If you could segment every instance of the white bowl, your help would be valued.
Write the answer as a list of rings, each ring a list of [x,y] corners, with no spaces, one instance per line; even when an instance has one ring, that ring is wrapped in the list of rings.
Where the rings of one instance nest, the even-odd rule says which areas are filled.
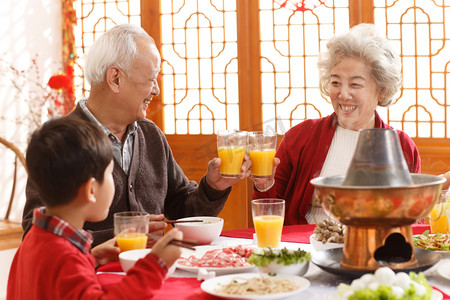
[[[179,219],[177,220],[203,220],[203,222],[181,223],[176,223],[175,226],[178,229],[183,232],[183,239],[196,240],[200,244],[209,244],[217,238],[219,237],[223,227],[224,221],[222,218],[216,217],[200,216],[198,217],[191,217]]]
[[[128,270],[132,268],[139,259],[143,258],[148,255],[151,251],[153,249],[146,248],[148,249],[140,249],[125,251],[120,253],[119,256],[119,261],[121,265],[124,272],[128,272]],[[174,272],[176,268],[175,262],[168,270],[167,275],[166,273],[166,278],[170,277]]]
[[[307,260],[303,260],[303,261],[295,264],[287,265],[273,261],[269,263],[267,267],[258,267],[259,271],[263,273],[272,273],[281,274],[292,275],[303,276],[307,272],[309,265],[309,261]]]
[[[315,234],[312,234],[310,237],[310,243],[316,251],[328,250],[338,248],[343,248],[344,244],[342,243],[335,243],[331,242],[327,243],[323,243],[315,238]]]

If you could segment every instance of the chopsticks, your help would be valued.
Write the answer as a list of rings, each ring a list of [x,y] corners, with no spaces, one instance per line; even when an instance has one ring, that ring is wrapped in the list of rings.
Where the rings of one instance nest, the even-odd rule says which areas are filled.
[[[199,222],[203,222],[203,220],[164,220],[162,221],[168,224],[183,223]]]
[[[173,239],[168,243],[170,244],[185,248],[192,250],[196,250],[193,246],[199,245],[200,244],[196,241],[192,240],[183,240]],[[158,240],[163,236],[159,236],[147,233],[147,236],[152,239],[157,241]]]

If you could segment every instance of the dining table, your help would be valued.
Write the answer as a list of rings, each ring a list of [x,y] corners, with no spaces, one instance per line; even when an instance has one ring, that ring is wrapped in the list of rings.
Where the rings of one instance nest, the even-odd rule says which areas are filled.
[[[202,281],[197,279],[198,274],[177,268],[173,274],[164,281],[160,289],[152,299],[160,300],[175,299],[186,300],[201,299],[208,300],[219,299],[215,296],[207,293],[201,289],[201,285]],[[352,280],[347,277],[344,277],[325,271],[310,261],[307,273],[302,276],[310,282],[310,287],[297,294],[291,296],[285,299],[299,299],[299,297],[310,300],[323,299],[323,300],[332,299],[337,287],[341,283],[350,284]],[[285,247],[289,249],[296,249],[300,248],[311,253],[313,257],[316,251],[310,243],[310,236],[314,233],[314,229],[316,225],[312,224],[306,225],[290,225],[284,226],[281,239],[281,247]],[[244,247],[256,247],[256,241],[254,238],[255,228],[247,228],[233,230],[223,231],[219,237],[210,244],[213,245],[228,247],[241,245]],[[438,262],[423,272],[431,286],[443,294],[443,299],[450,299],[450,278],[445,278],[439,275],[438,268],[440,265],[450,260],[450,255],[446,256],[444,254]],[[100,282],[105,290],[118,282],[126,275],[122,270],[119,262],[112,262],[101,266],[97,270],[97,275]],[[413,234],[420,234],[429,229],[429,225],[423,224],[413,224],[412,227]]]

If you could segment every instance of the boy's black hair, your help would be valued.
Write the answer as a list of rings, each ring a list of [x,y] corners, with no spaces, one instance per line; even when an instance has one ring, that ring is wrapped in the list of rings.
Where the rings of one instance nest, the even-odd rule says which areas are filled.
[[[92,176],[102,184],[105,170],[113,158],[113,152],[111,142],[100,128],[94,124],[77,118],[69,117],[55,118],[47,122],[32,134],[26,154],[26,162],[30,179],[35,184],[44,204],[51,207],[68,203],[75,197],[80,187]]]

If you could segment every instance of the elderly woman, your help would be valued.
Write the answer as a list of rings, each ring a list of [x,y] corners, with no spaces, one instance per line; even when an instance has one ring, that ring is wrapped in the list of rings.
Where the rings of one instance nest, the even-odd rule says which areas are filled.
[[[320,176],[345,175],[355,150],[360,129],[379,128],[393,128],[382,121],[376,110],[377,105],[385,107],[391,104],[393,96],[398,92],[402,82],[400,57],[393,52],[386,39],[377,34],[373,24],[360,24],[344,34],[333,37],[327,44],[328,52],[321,56],[318,63],[320,74],[320,88],[322,95],[329,96],[335,113],[323,118],[306,120],[290,129],[285,135],[277,151],[274,166],[273,176],[267,180],[254,179],[255,183],[253,194],[253,199],[272,197],[286,199],[285,225],[316,223],[327,217],[319,205],[312,202],[314,188],[310,183],[311,179]],[[420,159],[418,149],[410,137],[402,131],[397,130],[401,146],[410,172],[420,173]]]

